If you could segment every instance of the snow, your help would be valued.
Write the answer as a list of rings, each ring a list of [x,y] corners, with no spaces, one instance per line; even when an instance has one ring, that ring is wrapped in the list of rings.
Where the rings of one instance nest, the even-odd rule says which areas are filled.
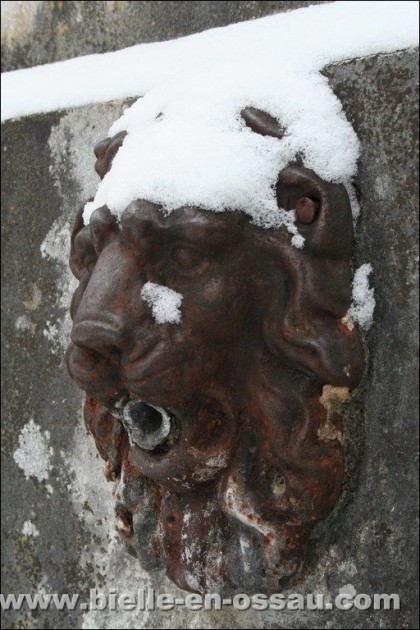
[[[232,56],[245,55],[243,65],[251,64],[254,53],[298,55],[300,62],[318,69],[329,63],[357,56],[393,51],[417,45],[418,39],[418,3],[410,1],[345,1],[306,8],[211,30],[170,41],[138,45],[115,52],[90,55],[3,74],[3,87],[2,120],[96,102],[140,96],[180,73],[213,64],[225,63]],[[277,66],[282,60],[279,56],[275,61]]]
[[[49,431],[42,432],[40,427],[31,419],[23,428],[19,436],[19,448],[14,452],[13,457],[16,463],[24,472],[26,479],[33,477],[40,481],[48,479],[51,467],[50,458],[53,453],[53,449],[49,445],[50,435]]]
[[[352,302],[351,306],[349,310],[349,314],[353,321],[357,322],[363,329],[368,330],[371,326],[373,322],[373,314],[375,306],[374,289],[369,287],[369,275],[373,270],[372,265],[367,263],[360,266],[356,271],[353,279]]]
[[[288,232],[293,235],[291,241],[292,245],[299,249],[303,248],[305,240],[303,236],[299,234],[298,230],[295,224],[296,218],[296,212],[294,209],[289,211],[278,207],[277,214],[278,212],[278,218],[277,225],[283,225],[287,228]]]
[[[105,204],[119,217],[133,199],[142,198],[160,204],[166,213],[188,204],[214,211],[223,211],[240,208],[258,225],[268,228],[284,225],[290,230],[291,224],[276,202],[274,187],[279,171],[300,155],[305,165],[325,180],[344,183],[349,190],[359,154],[359,142],[327,80],[320,72],[325,65],[353,57],[393,51],[413,46],[418,42],[418,2],[347,1],[314,6],[212,30],[171,41],[136,46],[116,52],[82,57],[59,63],[6,73],[3,80],[3,119],[94,102],[137,96],[143,96],[110,128],[110,136],[125,129],[128,133],[111,169],[99,186],[94,201],[86,205],[85,220],[87,224],[94,209]],[[256,134],[246,127],[239,112],[248,105],[269,112],[286,130],[282,139]],[[294,245],[303,247],[303,237],[292,231]]]
[[[25,521],[22,529],[22,533],[27,536],[31,537],[35,537],[39,536],[39,532],[35,525],[29,520]]]
[[[181,315],[180,308],[183,297],[181,294],[167,287],[156,284],[152,282],[147,282],[143,287],[141,293],[141,297],[145,300],[152,310],[153,315],[157,323],[161,324],[166,323],[181,323]]]

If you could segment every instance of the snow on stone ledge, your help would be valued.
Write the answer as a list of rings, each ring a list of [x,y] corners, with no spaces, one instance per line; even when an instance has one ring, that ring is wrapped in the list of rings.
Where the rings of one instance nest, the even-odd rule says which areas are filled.
[[[212,30],[171,41],[135,46],[118,52],[87,56],[35,68],[6,73],[3,80],[3,119],[77,105],[132,96],[143,96],[110,128],[110,136],[123,130],[128,132],[109,172],[99,186],[94,201],[86,205],[84,219],[87,224],[94,209],[105,204],[119,217],[132,200],[142,198],[160,204],[166,213],[188,204],[217,212],[241,208],[258,225],[268,228],[284,225],[291,231],[283,210],[277,207],[275,184],[279,172],[300,154],[305,166],[327,181],[340,182],[350,188],[359,153],[359,142],[327,80],[319,71],[326,65],[348,58],[382,52],[390,52],[416,45],[418,38],[418,2],[346,1],[314,6]],[[275,117],[286,131],[282,139],[256,134],[246,127],[240,113],[246,105],[261,109]],[[303,247],[303,239],[293,231],[293,244]]]
[[[169,41],[137,45],[115,52],[88,55],[68,60],[2,74],[2,121],[8,119],[98,102],[140,96],[180,73],[204,66],[213,60],[217,64],[228,62],[230,54],[242,54],[244,66],[251,63],[254,52],[290,53],[288,57],[296,55],[309,66],[319,69],[328,63],[359,56],[402,49],[418,45],[418,2],[412,1],[345,1],[313,6],[215,29]],[[276,64],[281,64],[281,58],[276,58]]]
[[[181,315],[180,308],[183,296],[177,292],[167,287],[156,284],[148,281],[143,287],[141,292],[141,296],[148,304],[151,307],[153,315],[157,323],[181,323]]]

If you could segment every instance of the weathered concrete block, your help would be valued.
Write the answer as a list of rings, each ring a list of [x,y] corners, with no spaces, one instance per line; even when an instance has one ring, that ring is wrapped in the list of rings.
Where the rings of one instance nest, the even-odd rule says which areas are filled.
[[[122,0],[105,2],[98,0],[86,2],[77,0],[64,2],[60,1],[46,2],[33,0],[24,2],[2,2],[2,72],[66,59],[82,55],[118,50],[136,44],[168,40],[237,22],[253,19],[314,4],[321,4],[330,0],[248,0],[243,2],[220,0],[190,0],[157,2],[148,0],[140,2]]]
[[[401,611],[232,611],[192,613],[184,610],[146,613],[121,613],[73,611],[4,612],[4,627],[116,627],[193,627],[232,628],[320,627],[416,628],[416,478],[416,390],[417,302],[416,284],[417,242],[417,53],[407,51],[355,60],[330,67],[325,71],[363,145],[357,182],[362,207],[355,250],[355,266],[371,261],[377,303],[373,326],[366,336],[369,359],[366,377],[348,406],[346,427],[347,481],[341,504],[313,538],[304,582],[292,592],[318,592],[335,596],[340,588],[367,594],[398,593],[401,599]],[[72,283],[67,265],[69,226],[79,206],[92,194],[98,181],[93,169],[93,143],[105,136],[110,123],[121,114],[123,103],[90,106],[6,123],[3,135],[3,215],[4,323],[3,472],[4,592],[63,592],[89,595],[89,588],[115,588],[124,593],[151,586],[162,592],[181,593],[160,574],[147,575],[121,547],[110,530],[112,504],[100,464],[81,427],[80,411],[81,397],[67,376],[63,361],[68,329],[66,314]],[[21,431],[31,440],[31,449],[19,436]],[[42,467],[32,468],[34,458],[40,459]]]

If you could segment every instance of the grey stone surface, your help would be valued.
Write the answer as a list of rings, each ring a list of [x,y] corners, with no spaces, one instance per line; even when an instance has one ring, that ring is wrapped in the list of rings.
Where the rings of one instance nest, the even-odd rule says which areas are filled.
[[[369,356],[366,376],[348,406],[346,425],[347,476],[342,502],[324,525],[320,526],[312,540],[305,576],[292,592],[317,592],[334,597],[340,589],[361,593],[398,593],[401,598],[401,611],[250,611],[190,612],[185,610],[143,613],[65,611],[3,612],[3,627],[18,628],[184,628],[417,628],[417,386],[417,199],[417,53],[411,51],[356,60],[330,67],[326,72],[361,140],[362,152],[357,183],[362,207],[355,250],[355,266],[371,261],[377,304],[373,326],[365,338]],[[65,315],[72,284],[66,263],[70,223],[78,207],[91,195],[98,180],[93,171],[92,147],[122,110],[122,103],[86,107],[7,123],[3,133],[3,350],[4,364],[2,465],[3,495],[3,593],[59,592],[88,594],[89,588],[117,588],[121,593],[144,587],[175,594],[181,593],[159,573],[147,575],[123,549],[113,535],[111,487],[101,478],[102,465],[81,428],[81,396],[66,374],[62,356],[69,325]],[[18,466],[13,456],[19,448],[19,433],[32,419],[40,428],[37,441],[44,446],[43,456],[51,466],[46,479],[26,478],[31,459]],[[39,532],[38,537],[21,533],[26,521],[31,521]]]
[[[322,0],[299,0],[295,1],[283,0],[227,1],[224,0],[149,1],[136,2],[121,0],[108,2],[98,1],[67,1],[48,2],[2,2],[2,5],[22,5],[4,8],[4,23],[2,39],[2,70],[7,71],[61,60],[87,54],[111,51],[141,43],[171,39],[208,29],[310,5],[323,3]],[[8,12],[11,18],[8,23]]]

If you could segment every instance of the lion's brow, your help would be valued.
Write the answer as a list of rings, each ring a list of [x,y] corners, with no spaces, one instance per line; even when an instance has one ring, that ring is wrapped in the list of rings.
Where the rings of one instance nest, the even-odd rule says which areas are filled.
[[[183,221],[160,227],[156,232],[156,238],[160,240],[186,241],[193,245],[207,246],[211,247],[231,242],[237,240],[237,230],[232,230],[227,227],[226,222],[214,223],[203,218],[199,217],[192,217]]]

